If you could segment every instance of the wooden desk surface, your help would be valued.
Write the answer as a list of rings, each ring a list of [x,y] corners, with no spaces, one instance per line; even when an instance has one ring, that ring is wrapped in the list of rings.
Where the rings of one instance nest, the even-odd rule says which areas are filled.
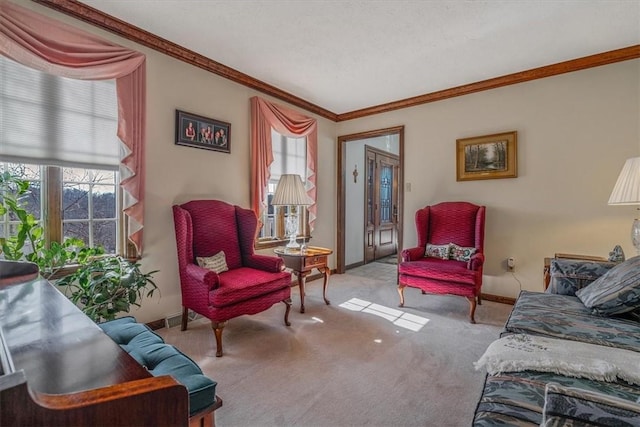
[[[33,280],[12,285],[0,286],[0,325],[16,370],[24,370],[31,389],[42,393],[55,394],[63,394],[98,388],[138,379],[148,378],[152,375],[123,350],[56,288],[46,280],[38,278]]]
[[[274,249],[274,252],[279,255],[305,256],[331,255],[333,252],[331,249],[319,247],[307,246],[303,252],[299,249],[287,249],[283,247]]]

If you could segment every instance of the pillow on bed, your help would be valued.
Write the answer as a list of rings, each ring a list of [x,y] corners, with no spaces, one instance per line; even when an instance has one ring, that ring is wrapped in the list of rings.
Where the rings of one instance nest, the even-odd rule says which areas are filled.
[[[226,257],[223,251],[221,251],[216,254],[210,257],[196,257],[197,262],[199,266],[213,271],[218,274],[229,270],[226,261]]]
[[[628,312],[640,308],[640,256],[636,256],[625,261],[617,265],[589,285],[577,291],[576,295],[586,307],[591,309],[594,314],[609,316]]]
[[[450,254],[451,248],[450,244],[442,245],[436,245],[427,243],[425,253],[425,257],[433,257],[442,259],[446,260],[450,258]]]

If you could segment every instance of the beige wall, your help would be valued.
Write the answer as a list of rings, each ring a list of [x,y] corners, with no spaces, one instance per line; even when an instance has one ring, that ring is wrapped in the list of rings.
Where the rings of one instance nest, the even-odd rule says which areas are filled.
[[[520,280],[524,289],[540,290],[542,258],[559,251],[605,255],[616,244],[622,244],[628,256],[633,253],[628,232],[634,215],[633,208],[607,206],[606,202],[624,159],[638,155],[640,145],[640,63],[635,60],[341,123],[319,118],[318,220],[312,244],[335,248],[336,231],[336,135],[405,124],[405,181],[412,183],[412,191],[405,193],[405,248],[414,243],[413,211],[426,204],[443,200],[463,199],[487,205],[485,292],[512,297],[517,295]],[[143,307],[132,313],[142,321],[155,320],[181,311],[175,244],[171,205],[196,198],[217,198],[248,207],[250,186],[249,98],[259,93],[25,0],[19,0],[19,4],[147,54],[147,181],[144,270],[161,270],[156,276],[161,295],[144,302]],[[455,181],[455,139],[510,130],[519,132],[519,178],[459,183]],[[231,123],[231,155],[174,145],[174,122],[175,108]],[[515,277],[504,272],[500,263],[509,255],[517,258]]]
[[[129,41],[28,1],[22,0],[18,4],[68,23],[144,53],[147,57],[147,166],[145,207],[144,257],[141,262],[145,271],[159,270],[155,278],[161,294],[144,302],[141,308],[132,312],[141,322],[156,320],[181,311],[181,299],[176,257],[175,237],[171,206],[198,198],[215,198],[246,207],[250,207],[250,148],[249,144],[250,120],[250,98],[260,93]],[[335,224],[334,201],[336,196],[333,184],[335,175],[334,149],[335,139],[335,122],[318,117],[318,138],[320,163],[324,163],[318,175],[318,219],[313,244],[330,247],[334,245]],[[231,141],[229,154],[175,145],[175,109],[182,110],[231,123]]]
[[[634,214],[634,207],[609,207],[606,202],[626,158],[639,155],[640,141],[640,60],[634,60],[511,86],[338,124],[336,132],[340,135],[405,124],[405,183],[411,183],[411,192],[405,192],[405,220],[404,247],[416,244],[413,214],[421,206],[447,200],[466,200],[487,206],[486,239],[485,243],[486,259],[483,292],[515,298],[520,289],[541,290],[543,258],[561,252],[607,256],[614,245],[621,244],[627,256],[635,255],[629,233]],[[518,132],[518,178],[512,179],[456,182],[455,139],[513,130]],[[516,258],[515,276],[505,272],[504,261],[509,255]]]

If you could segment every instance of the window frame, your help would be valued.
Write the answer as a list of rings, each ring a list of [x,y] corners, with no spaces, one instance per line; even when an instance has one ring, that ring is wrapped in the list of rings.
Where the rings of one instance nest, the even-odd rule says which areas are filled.
[[[309,214],[307,206],[273,206],[268,204],[265,212],[269,211],[270,206],[273,210],[275,236],[267,236],[261,237],[262,231],[267,224],[260,217],[259,221],[260,229],[257,234],[256,240],[254,245],[256,249],[271,248],[281,246],[290,240],[286,235],[285,224],[286,217],[292,212],[297,213],[299,226],[298,230],[297,239],[303,239],[305,243],[312,239],[309,221]],[[281,137],[283,144],[286,139],[295,139],[305,146],[305,166],[307,162],[307,136],[289,137],[278,132],[272,128],[272,138],[274,132]],[[270,179],[265,192],[265,202],[268,200],[269,196],[274,194],[277,183]],[[269,192],[268,187],[275,184],[273,192]],[[306,176],[303,176],[303,182],[306,186]],[[263,216],[268,218],[268,213]],[[299,212],[294,211],[299,210]]]
[[[307,242],[313,232],[317,215],[317,173],[318,129],[317,120],[286,107],[265,100],[257,96],[250,98],[251,110],[251,179],[250,184],[251,208],[260,222],[265,208],[264,204],[265,192],[268,188],[269,170],[272,160],[272,146],[271,133],[272,129],[284,136],[306,137],[306,170],[307,194],[313,203],[304,209],[308,214],[305,229],[305,242]],[[268,248],[283,245],[281,240],[262,242],[258,238],[258,232],[254,240],[254,248],[259,249]]]
[[[73,167],[71,166],[41,165],[25,162],[19,163],[0,159],[0,162],[7,164],[22,164],[40,167],[40,219],[38,220],[42,227],[46,247],[50,247],[52,242],[62,243],[64,239],[63,201],[64,187],[63,169]],[[134,261],[140,259],[135,246],[128,240],[128,223],[125,219],[123,204],[123,190],[120,184],[121,177],[117,170],[113,170],[115,177],[114,185],[116,201],[116,213],[115,217],[116,229],[116,236],[115,254]],[[5,218],[4,222],[7,227],[16,221]],[[79,166],[75,168],[90,170],[101,170],[98,168],[87,168]],[[95,221],[87,217],[87,221]]]

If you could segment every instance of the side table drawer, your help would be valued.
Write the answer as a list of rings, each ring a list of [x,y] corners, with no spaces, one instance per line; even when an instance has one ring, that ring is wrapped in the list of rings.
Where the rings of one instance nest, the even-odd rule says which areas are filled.
[[[316,256],[304,257],[304,268],[307,269],[325,266],[327,265],[327,256],[325,255],[320,255]]]

